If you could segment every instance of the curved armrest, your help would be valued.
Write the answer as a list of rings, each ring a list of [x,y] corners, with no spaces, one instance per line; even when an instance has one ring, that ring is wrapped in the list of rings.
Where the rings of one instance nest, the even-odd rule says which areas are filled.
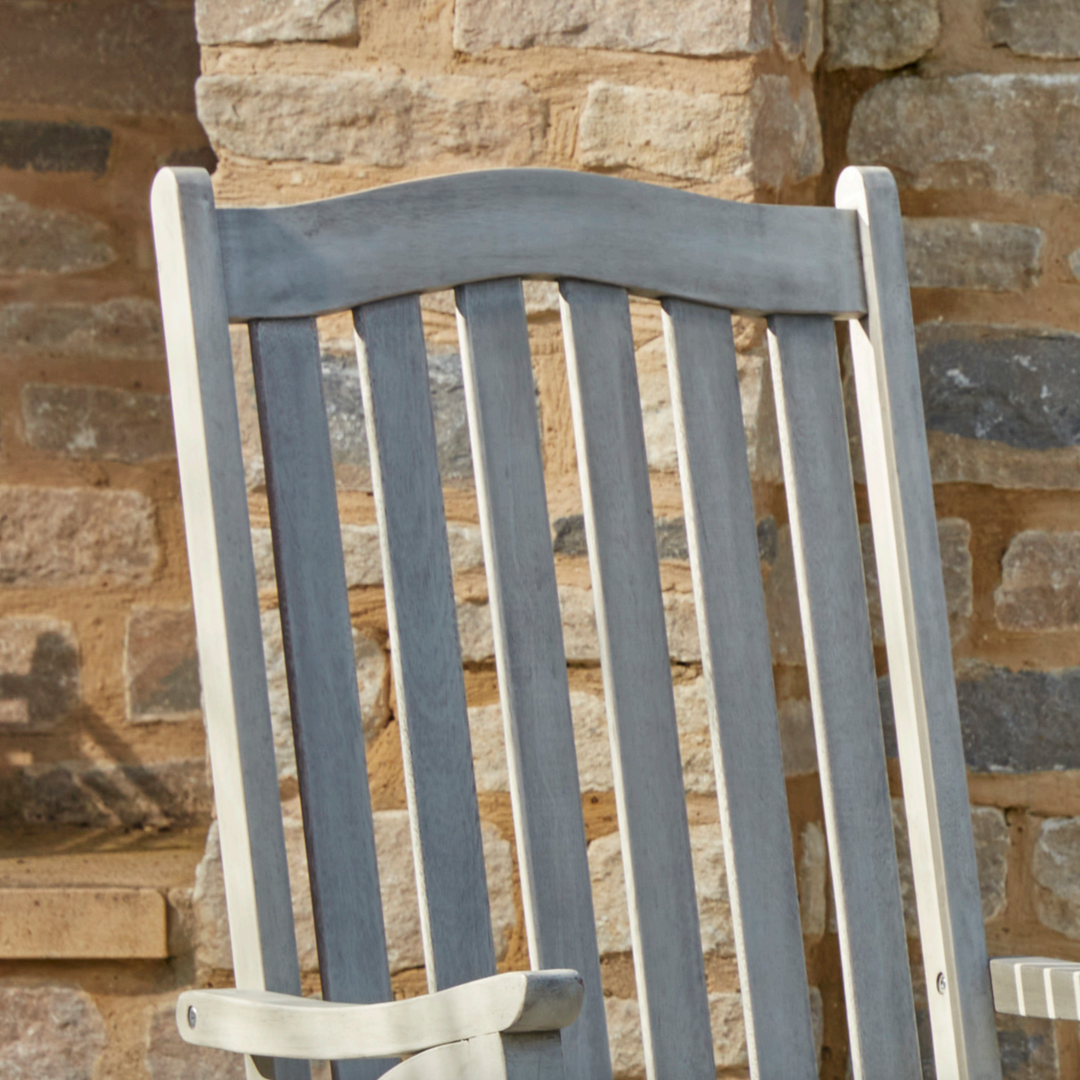
[[[378,1004],[348,1004],[263,991],[241,990],[195,990],[182,993],[177,1004],[177,1023],[182,1039],[197,1045],[266,1057],[326,1060],[395,1057],[487,1034],[555,1031],[575,1021],[585,993],[580,976],[573,970],[505,973],[419,997]]]
[[[1080,963],[1036,957],[1006,957],[990,959],[991,982],[995,1008],[999,1012],[1023,1016],[1075,1020],[1080,1019]]]

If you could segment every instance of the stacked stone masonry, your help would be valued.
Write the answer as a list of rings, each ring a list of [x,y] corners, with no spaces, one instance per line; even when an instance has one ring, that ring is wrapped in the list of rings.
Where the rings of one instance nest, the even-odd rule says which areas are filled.
[[[20,1080],[241,1080],[239,1058],[185,1045],[172,1024],[176,992],[233,979],[146,200],[154,170],[164,164],[214,166],[220,204],[284,203],[476,167],[548,166],[596,171],[747,201],[828,204],[837,173],[847,163],[887,165],[898,176],[980,883],[991,954],[1022,950],[1080,960],[1080,19],[1069,0],[90,0],[0,3],[0,1075]],[[525,283],[570,692],[614,1064],[618,1080],[645,1076],[599,655],[555,286]],[[850,1070],[834,906],[764,325],[736,317],[740,379],[812,1011],[822,1078],[842,1080]],[[320,366],[341,512],[358,686],[393,984],[397,995],[424,992],[423,958],[363,408],[347,316],[320,319]],[[715,1053],[719,1076],[747,1076],[747,1052],[658,305],[636,300],[631,308]],[[423,298],[430,376],[498,963],[528,965],[483,559],[452,295]],[[262,456],[246,334],[232,338],[270,706],[305,993],[320,990]],[[854,409],[848,408],[864,562],[920,1032],[928,1031],[876,575]],[[999,1023],[1006,1080],[1080,1076],[1080,1042],[1073,1027],[1023,1018]]]

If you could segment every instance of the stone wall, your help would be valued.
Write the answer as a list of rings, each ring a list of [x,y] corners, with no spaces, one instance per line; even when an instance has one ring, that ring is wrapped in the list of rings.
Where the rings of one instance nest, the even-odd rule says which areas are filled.
[[[1080,122],[1080,24],[1066,3],[984,0],[396,0],[196,0],[199,63],[190,3],[0,2],[0,182],[0,385],[0,794],[11,853],[0,864],[0,938],[0,988],[15,1019],[0,1032],[0,1073],[92,1080],[240,1077],[237,1060],[180,1044],[168,1006],[178,988],[232,980],[219,852],[206,774],[187,575],[145,205],[152,169],[166,162],[212,162],[192,104],[219,160],[214,183],[221,204],[292,202],[455,169],[541,164],[601,171],[741,200],[829,204],[837,172],[848,162],[888,164],[901,189],[985,918],[992,952],[1080,957],[1080,759],[1072,722],[1080,692],[1080,512],[1075,394],[1080,378],[1080,219],[1069,211],[1080,183],[1071,135]],[[643,1076],[625,899],[556,291],[537,282],[526,293],[608,1015],[618,1077]],[[838,951],[771,386],[761,323],[737,319],[736,339],[821,1076],[839,1080],[849,1069]],[[393,982],[399,995],[423,991],[424,979],[363,415],[347,319],[327,318],[320,332]],[[722,1075],[746,1075],[746,1054],[658,308],[642,300],[632,311],[717,1061]],[[452,298],[438,293],[423,301],[497,953],[503,968],[527,964],[503,743]],[[305,988],[319,988],[248,343],[233,339],[281,793]],[[1080,1046],[1074,1026],[1019,1019],[1001,1021],[1005,1073],[1016,1080],[1080,1075]],[[867,525],[863,549],[894,795],[900,795],[874,568]],[[921,1028],[927,1028],[905,828],[897,803],[894,820]]]

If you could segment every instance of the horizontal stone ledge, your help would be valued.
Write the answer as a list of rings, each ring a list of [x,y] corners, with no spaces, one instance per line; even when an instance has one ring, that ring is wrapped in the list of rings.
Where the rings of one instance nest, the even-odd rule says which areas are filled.
[[[164,895],[152,888],[0,888],[0,959],[162,959],[168,956],[166,933],[166,908]]]

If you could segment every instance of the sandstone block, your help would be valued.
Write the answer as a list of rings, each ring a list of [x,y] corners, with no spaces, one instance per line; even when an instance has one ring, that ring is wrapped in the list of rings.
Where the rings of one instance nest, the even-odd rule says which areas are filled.
[[[483,159],[494,164],[528,164],[540,149],[546,123],[542,100],[517,81],[442,75],[426,79],[359,70],[326,75],[213,75],[201,77],[196,85],[197,112],[214,145],[245,156],[268,160],[303,160],[327,163],[345,161],[390,168],[451,156]]]
[[[969,74],[938,79],[898,78],[881,82],[863,97],[855,108],[848,138],[848,159],[893,168],[900,181],[919,189],[988,189],[1023,195],[1055,195],[1074,199],[1080,192],[1080,162],[1070,153],[1050,149],[1072,145],[1080,131],[1080,75]]]
[[[997,291],[1018,290],[1033,286],[1038,280],[1045,234],[1037,227],[953,218],[905,218],[903,225],[909,280],[912,288],[958,288]]]
[[[133,721],[197,719],[201,714],[200,684],[194,617],[191,609],[136,607],[129,616],[126,630],[124,664],[127,699],[127,718]]]
[[[133,361],[164,359],[163,338],[159,308],[156,301],[128,296],[95,304],[15,302],[0,307],[0,355],[7,357],[36,357]]]
[[[139,491],[121,490],[11,486],[0,488],[0,583],[19,586],[48,586],[99,587],[109,581],[118,584],[148,584],[159,561],[152,502]]]
[[[802,55],[807,71],[813,72],[822,54],[824,46],[824,23],[823,0],[775,0],[774,5],[775,22],[774,35],[783,54],[790,60]]]
[[[994,594],[996,620],[1001,628],[1013,630],[1062,630],[1080,626],[1080,533],[1067,531],[1026,530],[1014,536],[1002,560],[1002,582]]]
[[[279,778],[296,777],[296,766],[280,616],[274,608],[262,614],[263,642],[276,756]],[[369,739],[383,727],[389,717],[387,659],[378,642],[353,628],[353,641],[362,724],[365,738]]]
[[[684,2],[637,0],[602,0],[598,3],[557,0],[498,0],[493,4],[478,0],[461,0],[455,5],[454,48],[465,53],[479,53],[492,48],[571,47],[702,56],[718,56],[759,52],[770,45],[769,8],[760,0],[738,0],[720,5],[703,0]]]
[[[1040,826],[1032,862],[1032,872],[1038,887],[1036,891],[1036,909],[1039,920],[1045,925],[1071,938],[1080,939],[1080,818],[1048,818]]]
[[[80,668],[78,647],[71,625],[48,618],[40,617],[17,617],[0,620],[0,731],[45,729],[67,717],[79,701]]]
[[[28,383],[21,394],[24,435],[28,444],[37,449],[75,459],[83,458],[113,460],[134,464],[175,456],[175,447],[170,400],[167,395],[129,391],[97,386],[64,386]]]
[[[596,82],[590,86],[579,126],[578,158],[586,168],[605,169],[634,168],[659,175],[705,181],[741,178],[751,185],[776,188],[817,175],[823,167],[821,132],[813,96],[808,86],[793,97],[787,76],[760,75],[749,94],[690,94],[678,91]]]
[[[0,988],[0,1073],[10,1080],[33,1080],[52,1076],[60,1080],[92,1080],[96,1064],[108,1041],[105,1023],[91,997],[78,989],[54,985],[18,985],[10,982]]]
[[[74,212],[33,206],[17,199],[12,195],[0,193],[0,274],[72,273],[96,269],[113,261],[116,255],[109,243],[109,229],[105,224]]]
[[[933,48],[941,31],[937,0],[833,0],[826,5],[825,32],[827,41],[826,60],[828,69],[870,67],[882,70],[891,70],[910,64]]]
[[[182,1040],[176,1027],[175,1006],[171,1001],[156,1008],[151,1018],[147,1038],[145,1064],[151,1080],[245,1080],[244,1058],[240,1055],[189,1044]]]
[[[71,122],[65,123],[19,120],[1,120],[0,125],[0,167],[18,170],[30,168],[37,172],[91,172],[98,177],[106,171],[113,135],[108,128]]]
[[[820,940],[826,931],[827,904],[829,889],[829,874],[826,841],[823,828],[818,822],[807,822],[801,833],[801,852],[797,869],[797,881],[801,923],[803,936],[810,941]]]
[[[1068,0],[1037,0],[1033,2],[1017,2],[1013,0],[986,0],[984,14],[987,37],[992,44],[1006,46],[1015,54],[1051,59],[1074,59],[1080,57],[1080,11]]]
[[[195,19],[199,43],[206,45],[232,43],[255,44],[278,41],[330,41],[356,37],[358,32],[355,0],[247,0],[237,3],[226,0],[195,0]]]

